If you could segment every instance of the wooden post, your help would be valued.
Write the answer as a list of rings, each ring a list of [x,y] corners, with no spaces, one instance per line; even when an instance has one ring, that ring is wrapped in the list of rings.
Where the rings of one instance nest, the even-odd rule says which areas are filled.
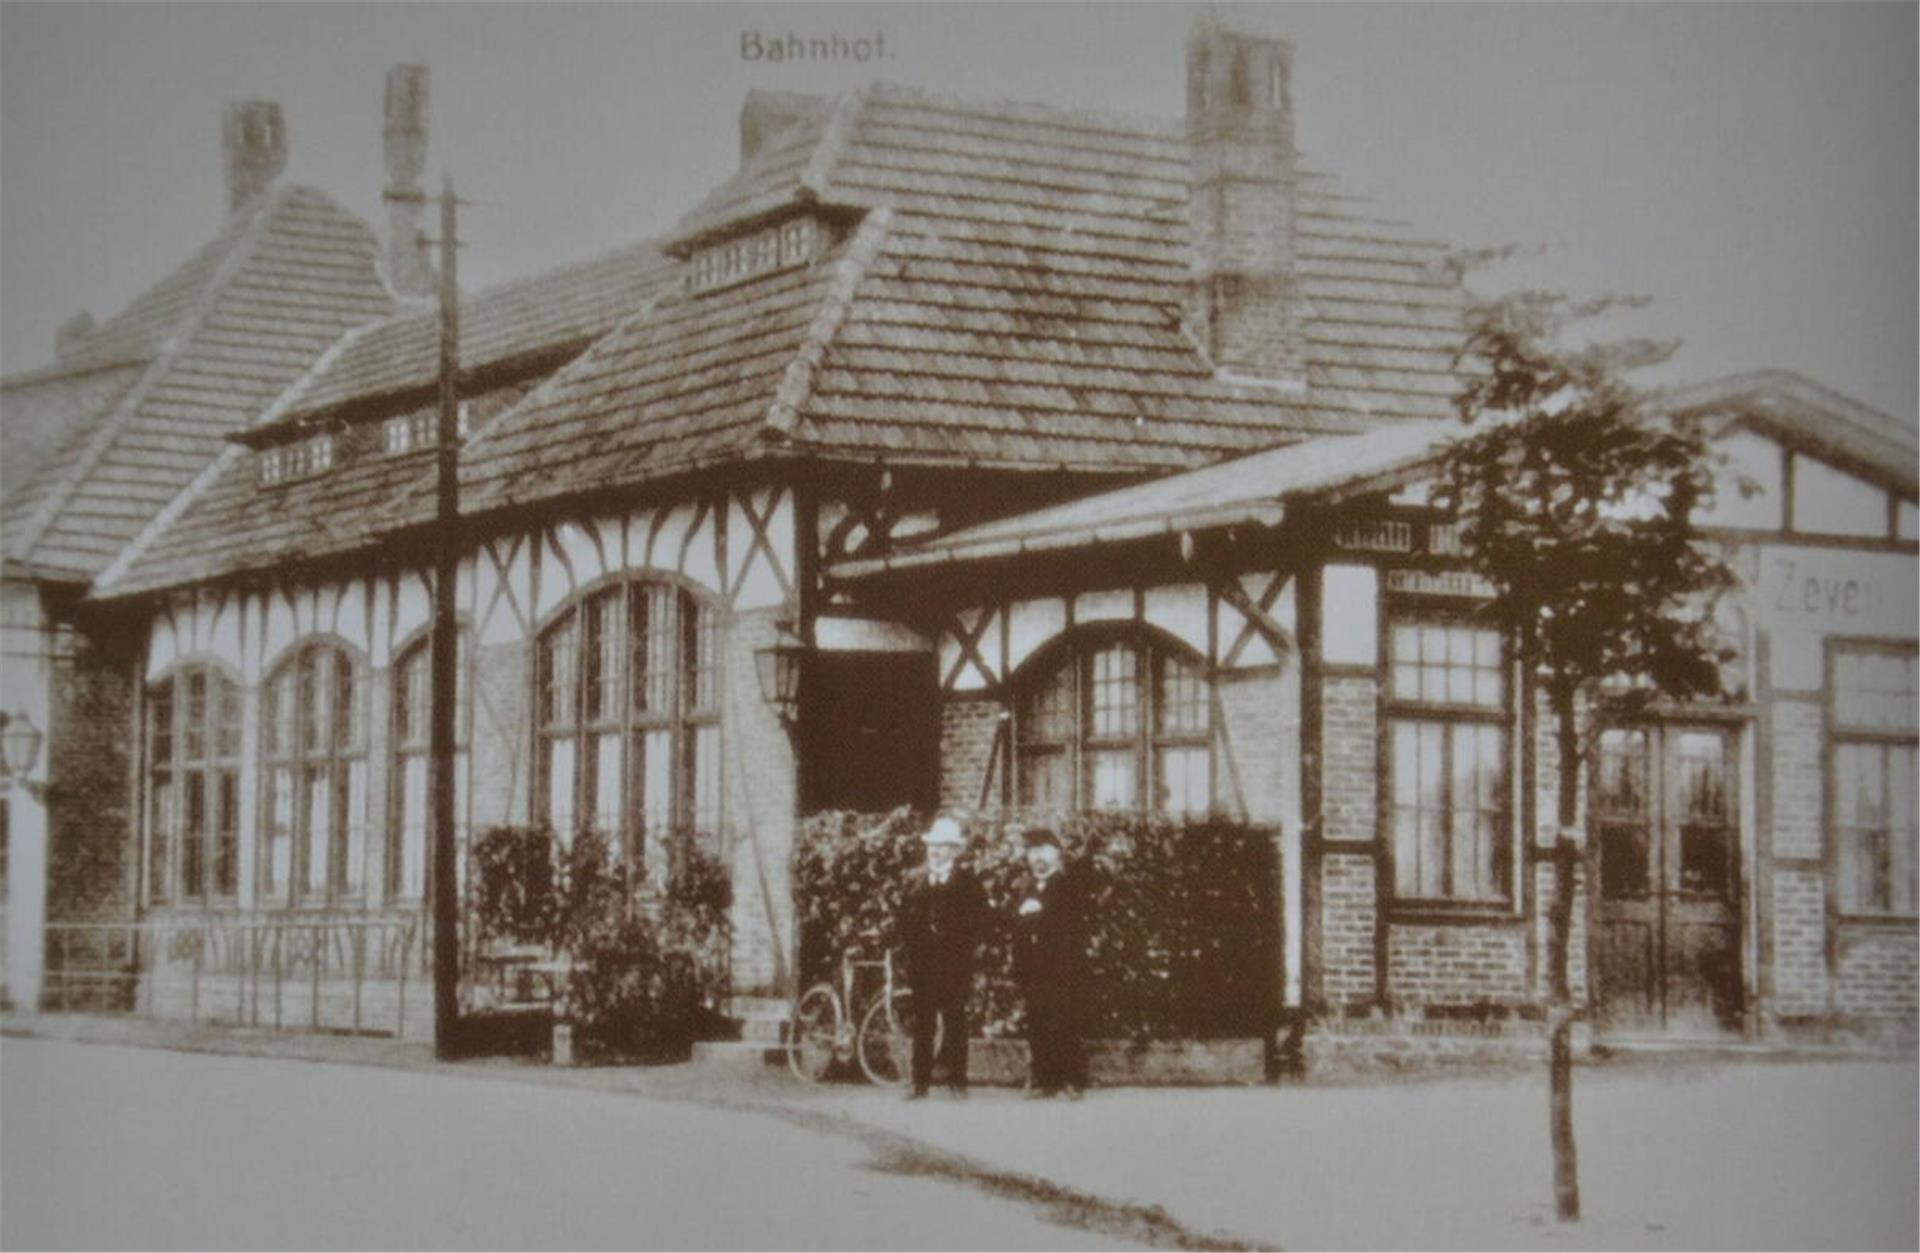
[[[439,402],[436,454],[437,503],[430,650],[429,810],[431,817],[432,934],[434,950],[434,1033],[436,1057],[451,1058],[458,1024],[458,909],[454,811],[454,726],[457,695],[455,593],[459,550],[458,511],[458,318],[456,200],[450,175],[444,178],[440,209],[440,347]]]

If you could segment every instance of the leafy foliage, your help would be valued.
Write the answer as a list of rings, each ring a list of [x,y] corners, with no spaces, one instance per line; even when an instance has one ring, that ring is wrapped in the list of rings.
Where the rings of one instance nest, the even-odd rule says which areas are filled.
[[[1216,1038],[1265,1033],[1277,991],[1275,844],[1272,831],[1219,819],[1176,820],[1105,813],[1076,818],[1060,833],[1068,861],[1089,877],[1092,1032],[1097,1035],[1146,1039]],[[804,982],[833,977],[840,954],[856,948],[869,954],[899,946],[894,927],[904,887],[923,859],[920,836],[929,819],[903,809],[882,815],[825,812],[806,821],[796,846],[794,872],[801,931],[801,969]],[[963,863],[981,879],[989,901],[989,922],[981,949],[972,1012],[982,1035],[1015,1035],[1023,1028],[1019,993],[1012,976],[1013,916],[1026,871],[1019,827],[973,822]]]
[[[678,841],[663,888],[635,874],[599,832],[583,831],[564,844],[545,828],[502,827],[486,831],[474,842],[475,924],[480,945],[539,945],[569,966],[565,992],[580,1051],[587,1056],[663,1059],[678,1056],[715,1021],[714,1006],[725,991],[730,940],[730,884],[725,868],[694,839]]]
[[[1653,412],[1645,395],[1626,381],[1627,372],[1667,359],[1674,345],[1644,339],[1566,347],[1561,336],[1577,322],[1638,301],[1608,296],[1578,304],[1549,293],[1525,292],[1472,306],[1465,353],[1484,368],[1469,374],[1457,398],[1457,409],[1474,432],[1448,449],[1434,501],[1458,517],[1466,562],[1498,590],[1493,612],[1518,652],[1541,678],[1554,711],[1570,718],[1579,693],[1606,679],[1635,680],[1640,702],[1656,693],[1679,699],[1710,697],[1721,692],[1720,664],[1731,656],[1716,633],[1711,608],[1736,580],[1722,553],[1696,530],[1693,517],[1714,491],[1713,458],[1700,429]]]

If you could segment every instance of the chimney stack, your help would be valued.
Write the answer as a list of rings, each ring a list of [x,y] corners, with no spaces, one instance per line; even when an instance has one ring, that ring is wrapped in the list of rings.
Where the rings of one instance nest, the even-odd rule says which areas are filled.
[[[422,223],[426,200],[421,181],[426,163],[429,73],[427,66],[402,64],[391,67],[386,78],[384,121],[384,155],[387,183],[384,194],[388,214],[387,263],[389,280],[397,293],[425,297],[433,293],[436,281],[428,244],[423,240]]]
[[[62,322],[55,331],[55,346],[56,358],[66,358],[78,350],[96,329],[96,323],[90,313],[83,310]]]
[[[1190,236],[1196,321],[1215,367],[1223,373],[1300,385],[1304,380],[1304,342],[1295,253],[1295,158],[1290,90],[1291,46],[1283,40],[1226,29],[1204,12],[1190,35],[1187,52],[1187,130],[1190,170]]]
[[[223,121],[223,137],[229,214],[238,212],[260,196],[284,167],[287,153],[285,132],[280,105],[275,100],[231,101],[226,105]]]

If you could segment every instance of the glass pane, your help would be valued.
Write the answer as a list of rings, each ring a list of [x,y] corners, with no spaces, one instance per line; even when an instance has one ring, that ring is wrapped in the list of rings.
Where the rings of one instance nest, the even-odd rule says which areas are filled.
[[[1060,813],[1072,809],[1071,792],[1067,770],[1068,755],[1059,749],[1045,752],[1026,751],[1020,755],[1018,795],[1021,806],[1035,812]]]
[[[301,889],[304,895],[323,896],[327,885],[327,873],[333,824],[333,771],[327,766],[307,767],[304,778],[305,820],[303,825],[304,853]]]
[[[1121,752],[1095,752],[1089,754],[1091,768],[1090,779],[1089,807],[1097,809],[1132,809],[1137,803],[1136,762],[1134,752],[1129,749]]]
[[[547,739],[547,757],[545,775],[547,790],[545,812],[548,825],[563,844],[570,843],[574,830],[575,744],[573,738],[564,736]]]
[[[1881,828],[1887,824],[1888,810],[1882,766],[1885,750],[1876,744],[1843,744],[1836,746],[1834,759],[1837,816],[1842,826]]]
[[[617,618],[620,603],[617,592],[605,592],[593,597],[585,605],[586,638],[582,657],[586,670],[584,678],[585,719],[590,722],[616,720],[621,716],[620,695],[621,690],[620,655],[624,643]]]
[[[1162,812],[1172,814],[1203,814],[1209,809],[1209,754],[1206,748],[1186,747],[1159,749],[1160,783],[1157,808]]]
[[[150,762],[155,766],[164,767],[173,763],[174,687],[170,679],[151,688],[149,714],[150,736]]]
[[[1891,653],[1840,653],[1835,660],[1835,720],[1849,727],[1874,730],[1912,730],[1916,724],[1915,658]]]
[[[1690,732],[1674,736],[1676,788],[1669,820],[1679,824],[1679,888],[1684,891],[1720,895],[1729,887],[1732,832],[1724,739],[1717,734]]]
[[[1020,731],[1022,743],[1063,743],[1070,738],[1073,727],[1072,693],[1073,663],[1070,659],[1061,663],[1031,690],[1026,708],[1022,712]]]
[[[565,727],[573,724],[574,619],[570,618],[549,631],[542,643],[539,672],[541,725],[548,727]]]
[[[1138,731],[1139,689],[1138,654],[1131,645],[1120,644],[1095,652],[1091,658],[1091,690],[1090,731],[1093,736],[1101,738],[1131,737]]]
[[[181,860],[179,890],[183,897],[191,898],[200,896],[204,889],[204,857],[209,814],[205,775],[197,770],[186,774],[183,780],[183,820],[181,826]]]
[[[238,684],[223,677],[217,678],[217,718],[216,751],[219,757],[230,761],[239,757],[239,743],[242,725],[241,690]]]
[[[215,841],[215,891],[223,896],[233,896],[237,890],[238,864],[238,775],[230,769],[215,772],[215,808],[214,819]]]
[[[1500,784],[1502,773],[1502,743],[1499,729],[1489,725],[1456,725],[1451,728],[1451,798],[1449,863],[1452,895],[1457,899],[1479,900],[1496,898],[1501,894],[1494,873],[1500,822]]]
[[[1444,811],[1443,724],[1396,719],[1390,724],[1393,749],[1393,827],[1396,857],[1395,880],[1397,893],[1412,897],[1435,897],[1443,894],[1445,861],[1442,836]]]
[[[680,602],[683,626],[682,655],[685,660],[684,690],[685,706],[689,711],[708,711],[714,708],[717,699],[716,626],[713,614],[703,611],[691,595],[682,592]]]
[[[428,759],[421,755],[408,755],[402,763],[399,823],[399,859],[395,895],[409,899],[418,898],[424,894],[427,857]]]
[[[1889,850],[1889,907],[1893,913],[1914,914],[1916,907],[1916,826],[1916,750],[1909,748],[1890,750],[1889,811],[1890,815]]]
[[[1201,669],[1176,656],[1164,654],[1159,657],[1160,675],[1158,697],[1158,732],[1170,736],[1205,736],[1209,723],[1209,704],[1206,678]]]
[[[366,811],[366,762],[357,760],[346,763],[344,809],[339,825],[344,843],[339,891],[349,894],[357,894],[365,890],[367,830]]]
[[[171,884],[169,873],[172,829],[174,821],[174,787],[169,776],[160,776],[153,781],[151,788],[151,811],[149,831],[149,864],[148,869],[149,899],[157,903],[169,900]]]
[[[694,792],[694,824],[697,831],[705,835],[717,834],[721,828],[721,756],[719,751],[721,729],[716,723],[695,727],[692,737]]]
[[[663,728],[645,731],[637,738],[642,760],[638,776],[641,781],[640,813],[642,841],[642,856],[648,866],[663,870],[666,866],[664,841],[672,826],[674,811],[674,775],[671,731]]]
[[[288,890],[290,877],[295,787],[291,768],[275,767],[268,775],[268,796],[264,811],[267,816],[265,832],[266,846],[262,860],[263,888],[269,896],[284,897]]]
[[[1392,644],[1391,651],[1392,660],[1397,663],[1417,661],[1419,656],[1419,636],[1417,628],[1406,625],[1398,625],[1392,628],[1391,635]]]
[[[621,735],[616,731],[594,736],[595,754],[593,763],[593,777],[590,793],[593,802],[592,823],[597,830],[610,835],[617,833],[622,810]]]
[[[670,711],[673,694],[673,674],[672,663],[676,599],[673,589],[658,584],[637,585],[632,591],[632,637],[634,652],[634,706],[636,711],[662,716]]]
[[[358,685],[355,667],[344,653],[335,653],[333,662],[334,694],[332,711],[334,716],[331,745],[335,752],[354,749],[360,746]]]
[[[184,675],[185,701],[185,715],[183,721],[183,759],[189,763],[204,760],[208,747],[209,700],[208,677],[204,670],[194,669]]]

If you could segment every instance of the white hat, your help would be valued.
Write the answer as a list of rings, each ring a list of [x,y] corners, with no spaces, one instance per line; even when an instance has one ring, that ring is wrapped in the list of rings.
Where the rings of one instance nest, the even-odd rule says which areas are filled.
[[[942,817],[935,820],[922,837],[922,842],[929,845],[944,844],[960,846],[967,842],[958,822],[948,817]]]

